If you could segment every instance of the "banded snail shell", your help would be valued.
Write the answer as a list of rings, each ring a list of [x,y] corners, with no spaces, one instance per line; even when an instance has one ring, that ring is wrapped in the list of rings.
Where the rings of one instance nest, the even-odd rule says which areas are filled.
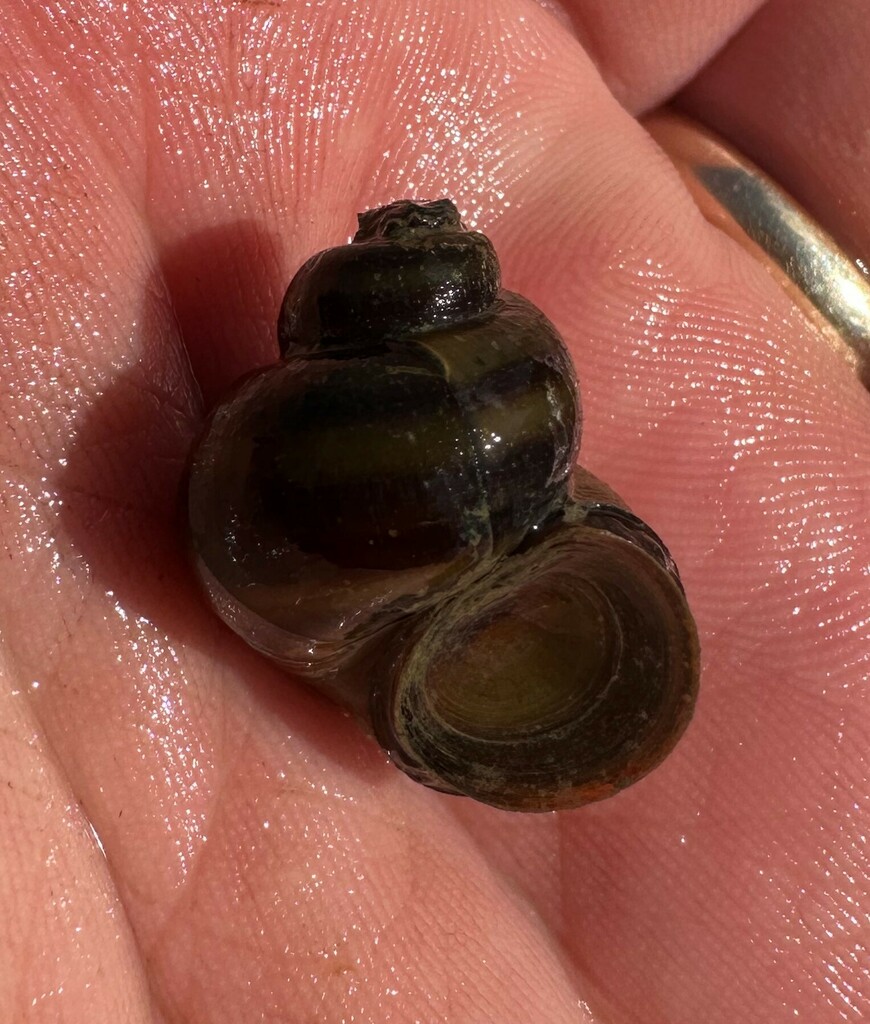
[[[288,286],[279,317],[280,363],[247,377],[214,412],[190,465],[188,511],[196,568],[216,613],[254,647],[352,708],[403,770],[425,784],[508,809],[543,810],[577,806],[613,793],[644,775],[670,751],[690,719],[698,684],[697,634],[675,566],[660,540],[601,483],[575,466],[581,427],[579,395],[571,360],[554,326],[526,299],[501,289],[497,256],[486,237],[463,227],[455,206],[447,199],[426,203],[401,201],[362,215],[354,242],[319,253],[307,261]]]

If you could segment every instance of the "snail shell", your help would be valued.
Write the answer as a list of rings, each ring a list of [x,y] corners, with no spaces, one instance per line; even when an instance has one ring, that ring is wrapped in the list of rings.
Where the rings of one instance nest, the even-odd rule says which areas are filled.
[[[675,565],[660,540],[601,483],[575,466],[581,427],[579,396],[570,357],[553,325],[526,299],[501,289],[498,262],[488,238],[464,228],[454,205],[447,199],[426,203],[403,201],[362,214],[353,243],[320,252],[305,263],[288,286],[277,325],[283,361],[245,378],[213,413],[191,461],[187,508],[197,571],[215,611],[253,646],[355,710],[402,769],[429,786],[510,809],[539,810],[578,806],[620,790],[652,769],[670,751],[691,718],[698,681],[698,640]]]

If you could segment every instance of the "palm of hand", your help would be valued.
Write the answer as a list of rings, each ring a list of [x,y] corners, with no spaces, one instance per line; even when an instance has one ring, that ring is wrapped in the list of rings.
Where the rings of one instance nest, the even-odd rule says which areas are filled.
[[[607,87],[634,109],[659,100],[695,71],[753,4],[687,27],[665,2],[646,7],[662,48],[643,46],[643,25],[579,30],[596,50],[607,85],[579,45],[568,18],[509,0],[482,9],[378,3],[139,5],[134,14],[81,0],[72,18],[44,0],[9,16],[4,64],[8,98],[0,199],[4,229],[4,508],[2,801],[3,1019],[142,1021],[602,1021],[834,1020],[861,1005],[868,882],[861,835],[867,779],[859,685],[868,675],[867,395],[761,268],[703,222],[668,164]],[[249,652],[205,610],[185,564],[176,504],[186,456],[208,402],[244,370],[273,358],[273,319],[284,283],[303,257],[347,234],[353,212],[402,195],[453,195],[496,242],[509,286],[532,297],[562,329],[577,364],[587,412],[582,457],[664,535],[679,561],[704,641],[703,695],[695,725],[664,768],[615,800],[576,813],[519,818],[427,792],[404,779],[344,715]],[[686,100],[710,102],[719,86],[715,69]]]

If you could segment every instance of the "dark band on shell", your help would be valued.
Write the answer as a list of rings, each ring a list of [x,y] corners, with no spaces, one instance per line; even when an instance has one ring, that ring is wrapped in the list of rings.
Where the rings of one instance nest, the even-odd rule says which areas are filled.
[[[661,540],[603,485],[575,465],[581,428],[579,397],[570,357],[553,325],[526,299],[501,289],[498,262],[488,238],[464,229],[452,202],[402,202],[363,214],[353,243],[320,252],[305,263],[288,287],[278,320],[282,361],[244,380],[214,412],[191,464],[188,505],[196,566],[216,612],[252,645],[353,708],[404,770],[427,785],[510,809],[541,810],[577,806],[616,791],[644,775],[669,752],[690,719],[698,682],[697,636],[675,566]]]

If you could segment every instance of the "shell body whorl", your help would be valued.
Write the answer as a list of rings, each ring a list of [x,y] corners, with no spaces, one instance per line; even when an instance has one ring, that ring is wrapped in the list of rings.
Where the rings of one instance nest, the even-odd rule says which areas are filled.
[[[256,648],[342,699],[367,721],[401,768],[429,785],[509,808],[539,810],[585,803],[642,775],[666,753],[688,721],[697,681],[697,641],[676,570],[659,539],[586,474],[573,475],[581,427],[579,396],[570,357],[553,325],[526,299],[501,289],[497,257],[486,236],[464,230],[452,202],[402,202],[362,214],[353,243],[320,252],[305,263],[288,287],[278,321],[282,361],[246,379],[214,412],[191,463],[187,506],[198,575],[217,613]],[[608,751],[586,749],[596,734]],[[642,697],[644,672],[654,676]]]

